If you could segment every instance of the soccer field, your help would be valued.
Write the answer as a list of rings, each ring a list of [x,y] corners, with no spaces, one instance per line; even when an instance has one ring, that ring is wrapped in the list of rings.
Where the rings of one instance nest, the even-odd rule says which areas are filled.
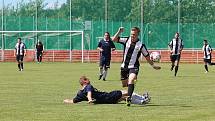
[[[179,68],[178,77],[173,77],[174,73],[170,71],[169,64],[160,64],[162,68],[160,71],[155,70],[146,63],[141,64],[138,80],[134,91],[141,94],[148,91],[152,98],[151,103],[144,106],[134,105],[128,107],[122,102],[118,104],[111,104],[89,105],[86,101],[79,104],[69,105],[63,104],[63,99],[75,96],[80,86],[78,82],[80,76],[85,75],[89,77],[93,85],[98,89],[102,91],[110,91],[118,89],[122,90],[120,79],[120,63],[112,63],[108,75],[107,81],[98,80],[98,63],[44,63],[40,64],[34,63],[24,63],[25,69],[22,73],[18,71],[16,63],[0,63],[0,120],[3,121],[107,121],[186,121],[211,121],[215,120],[215,68],[211,66],[209,68],[210,72],[206,74],[204,72],[204,66],[199,64],[181,64]]]

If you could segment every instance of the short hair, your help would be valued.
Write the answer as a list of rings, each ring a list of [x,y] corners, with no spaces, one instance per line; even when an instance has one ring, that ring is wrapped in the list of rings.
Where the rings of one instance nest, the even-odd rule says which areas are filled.
[[[107,33],[110,37],[110,33],[109,32],[105,32],[106,35]]]
[[[208,42],[205,38],[203,41],[207,43]]]
[[[130,29],[132,30],[130,31],[137,31],[139,35],[140,31],[139,27],[134,27]]]
[[[17,39],[22,40],[19,36]]]

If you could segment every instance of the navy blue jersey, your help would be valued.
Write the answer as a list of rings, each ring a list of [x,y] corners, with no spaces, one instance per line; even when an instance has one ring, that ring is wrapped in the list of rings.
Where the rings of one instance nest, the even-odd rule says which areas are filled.
[[[87,94],[88,92],[92,92],[92,98],[96,100],[95,101],[94,103],[106,104],[111,103],[117,103],[119,99],[120,99],[122,95],[121,91],[118,91],[120,90],[109,92],[111,93],[103,92],[99,91],[90,84],[88,84],[83,90],[79,90],[75,98],[73,98],[73,102],[75,103],[83,101],[88,101]]]
[[[98,43],[98,47],[104,50],[101,52],[100,53],[101,57],[105,57],[107,59],[111,59],[111,52],[112,50],[110,49],[115,48],[115,46],[113,42],[114,41],[109,40],[109,41],[103,39],[99,41],[101,42]]]

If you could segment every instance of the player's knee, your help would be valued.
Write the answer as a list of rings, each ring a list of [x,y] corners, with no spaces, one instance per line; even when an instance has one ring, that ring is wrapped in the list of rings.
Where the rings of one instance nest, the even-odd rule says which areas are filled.
[[[126,80],[122,80],[122,87],[128,87],[128,81]]]

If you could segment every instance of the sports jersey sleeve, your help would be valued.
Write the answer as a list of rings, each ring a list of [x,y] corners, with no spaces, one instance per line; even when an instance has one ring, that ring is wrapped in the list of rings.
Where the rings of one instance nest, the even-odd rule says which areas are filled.
[[[173,41],[171,40],[168,45],[171,50],[173,49]]]
[[[85,87],[86,88],[86,92],[93,92],[94,89],[92,85],[90,85],[90,84]]]
[[[100,49],[102,45],[101,41],[99,42],[97,47],[100,47]]]
[[[118,37],[118,43],[124,44],[128,41],[129,37]]]
[[[149,56],[149,53],[145,45],[146,44],[143,44],[141,50],[141,52],[145,58],[146,57]]]
[[[23,48],[26,49],[27,49],[26,45],[24,44]]]
[[[209,44],[209,49],[211,53],[212,49],[212,48]]]
[[[82,94],[81,93],[83,92],[79,91],[76,96],[76,97],[73,98],[73,103],[77,103],[83,101],[84,100],[82,96],[81,97]]]

